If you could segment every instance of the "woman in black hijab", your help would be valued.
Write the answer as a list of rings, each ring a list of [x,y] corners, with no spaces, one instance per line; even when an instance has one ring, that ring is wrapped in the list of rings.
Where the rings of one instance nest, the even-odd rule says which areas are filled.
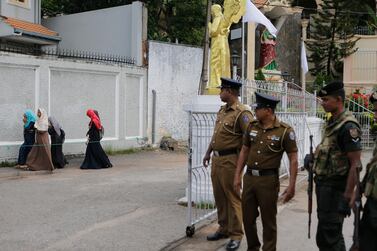
[[[54,117],[48,117],[49,125],[48,131],[50,135],[51,139],[51,151],[52,161],[55,168],[64,168],[65,165],[68,164],[63,153],[63,147],[62,147],[65,140],[65,133],[63,129],[62,129],[60,125]]]

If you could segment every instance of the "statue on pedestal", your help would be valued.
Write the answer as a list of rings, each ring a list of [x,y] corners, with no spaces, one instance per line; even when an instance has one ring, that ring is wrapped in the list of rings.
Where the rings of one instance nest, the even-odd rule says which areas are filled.
[[[259,65],[258,69],[263,73],[265,80],[270,81],[279,81],[279,83],[282,79],[281,77],[281,73],[278,69],[278,66],[275,60],[276,58],[275,45],[276,47],[276,38],[267,30],[269,29],[264,28],[262,33],[261,36],[261,45]]]
[[[230,67],[231,69],[230,60],[230,53],[228,41],[228,37],[230,30],[231,23],[237,23],[245,12],[246,4],[246,0],[225,0],[224,5],[224,15],[222,12],[222,7],[217,4],[211,6],[212,22],[208,23],[209,34],[211,41],[210,64],[210,80],[207,89],[207,94],[218,94],[219,92],[218,86],[220,86],[221,82],[220,78],[225,77],[230,78],[231,76]]]

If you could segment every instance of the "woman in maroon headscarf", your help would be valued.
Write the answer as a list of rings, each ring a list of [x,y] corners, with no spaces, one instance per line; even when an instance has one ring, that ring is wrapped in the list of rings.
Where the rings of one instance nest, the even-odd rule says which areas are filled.
[[[88,142],[84,161],[80,168],[83,169],[94,169],[107,168],[112,167],[108,157],[104,151],[100,143],[101,137],[101,132],[103,129],[99,116],[95,112],[95,111],[91,109],[87,111],[87,115],[91,120],[89,124],[89,130],[87,133],[88,138]]]

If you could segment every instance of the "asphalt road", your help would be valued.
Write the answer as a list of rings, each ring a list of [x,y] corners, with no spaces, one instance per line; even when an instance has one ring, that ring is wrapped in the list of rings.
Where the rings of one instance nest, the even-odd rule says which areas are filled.
[[[110,169],[94,170],[79,170],[80,159],[71,160],[69,167],[50,175],[36,175],[14,179],[0,179],[0,250],[4,251],[25,250],[29,251],[40,250],[159,250],[170,242],[184,236],[186,223],[186,208],[177,205],[176,201],[185,195],[185,191],[187,172],[186,155],[182,153],[169,153],[157,151],[110,157],[114,167]]]

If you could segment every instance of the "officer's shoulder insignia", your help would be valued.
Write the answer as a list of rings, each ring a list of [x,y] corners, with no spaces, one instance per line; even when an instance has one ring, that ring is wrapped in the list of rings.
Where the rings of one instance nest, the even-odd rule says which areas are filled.
[[[294,139],[295,141],[296,137],[294,131],[291,131],[289,134],[289,139],[293,141]]]
[[[355,139],[355,138],[359,138],[360,134],[359,136],[359,130],[356,128],[353,128],[349,129],[350,136]]]
[[[250,120],[248,115],[246,114],[245,113],[242,117],[242,119],[244,123],[248,123]]]

